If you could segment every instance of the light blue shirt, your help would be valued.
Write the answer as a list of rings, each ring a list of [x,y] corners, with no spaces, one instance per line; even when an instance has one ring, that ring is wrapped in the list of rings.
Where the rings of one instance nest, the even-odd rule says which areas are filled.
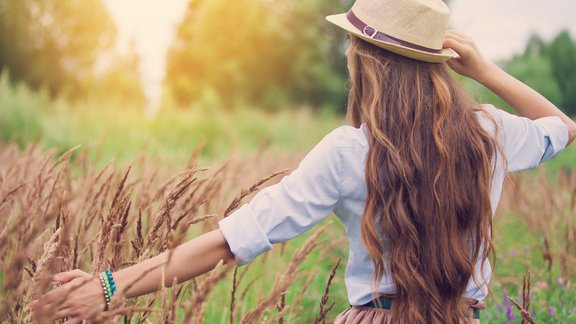
[[[349,255],[345,278],[350,305],[363,305],[372,300],[371,279],[374,268],[361,239],[360,221],[367,197],[367,188],[365,180],[365,162],[368,150],[368,140],[363,127],[342,126],[331,132],[307,154],[297,169],[278,183],[262,190],[249,202],[219,223],[220,229],[228,243],[239,265],[246,264],[262,253],[271,249],[273,244],[286,241],[301,234],[334,212],[345,227],[349,242]],[[534,121],[512,115],[487,104],[482,112],[476,113],[481,125],[495,136],[501,146],[501,152],[496,155],[491,194],[491,205],[494,212],[499,201],[506,173],[533,168],[543,161],[556,155],[566,146],[568,138],[567,126],[557,117],[546,117]],[[465,295],[480,300],[486,297],[487,285],[492,273],[489,262],[484,262],[484,271],[480,271],[480,261],[475,268],[479,283],[470,280]],[[390,276],[383,277],[379,292],[389,294],[394,293],[394,284]],[[502,153],[508,163],[503,162]],[[486,113],[493,117],[488,118]]]

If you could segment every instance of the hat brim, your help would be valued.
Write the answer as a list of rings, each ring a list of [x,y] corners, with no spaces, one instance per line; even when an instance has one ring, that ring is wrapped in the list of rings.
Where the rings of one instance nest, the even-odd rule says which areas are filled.
[[[456,53],[451,49],[447,48],[441,49],[440,53],[431,53],[411,48],[396,44],[380,41],[369,37],[350,23],[345,14],[338,14],[334,15],[326,16],[326,20],[335,25],[347,31],[360,38],[377,46],[403,56],[426,62],[441,63],[455,57]]]

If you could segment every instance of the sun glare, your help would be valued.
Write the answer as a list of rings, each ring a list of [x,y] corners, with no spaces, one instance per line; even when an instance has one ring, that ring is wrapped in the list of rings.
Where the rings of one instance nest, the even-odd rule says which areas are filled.
[[[484,50],[484,54],[492,59],[503,59],[522,51],[530,34],[536,31],[546,39],[550,39],[563,28],[569,29],[572,33],[576,33],[576,22],[568,13],[573,12],[576,6],[574,0],[559,0],[555,6],[550,7],[544,3],[531,5],[520,11],[516,10],[523,0],[512,0],[505,2],[490,0],[472,3],[461,0],[453,0],[450,4],[452,11],[452,27],[472,35]],[[162,85],[165,74],[166,53],[174,37],[176,27],[184,16],[187,4],[192,0],[103,0],[117,26],[118,34],[117,48],[120,53],[134,50],[140,58],[140,74],[145,93],[148,99],[147,112],[154,113],[160,106]],[[479,12],[486,13],[479,16]]]
[[[140,57],[141,61],[140,71],[144,88],[149,102],[146,110],[150,113],[158,109],[160,101],[162,84],[165,72],[165,56],[172,40],[177,23],[182,19],[188,0],[103,0],[117,25],[118,35],[117,49],[121,52],[127,52],[133,48]]]

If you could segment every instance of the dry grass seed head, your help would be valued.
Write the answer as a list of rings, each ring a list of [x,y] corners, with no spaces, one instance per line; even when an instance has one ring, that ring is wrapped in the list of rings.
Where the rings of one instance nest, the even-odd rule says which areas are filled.
[[[202,323],[204,318],[204,311],[205,301],[208,296],[216,284],[224,278],[232,267],[235,265],[233,264],[224,265],[222,259],[209,274],[207,274],[198,290],[193,302],[192,302],[190,306],[185,306],[186,310],[185,315],[185,323]]]
[[[36,299],[46,292],[51,280],[53,271],[55,267],[54,263],[55,263],[59,248],[59,244],[61,236],[62,228],[58,228],[48,241],[44,245],[44,251],[37,263],[37,270],[34,275],[31,288],[27,300],[31,301]]]
[[[171,211],[174,207],[179,198],[183,196],[190,186],[194,181],[193,177],[197,170],[189,170],[185,173],[184,177],[167,196],[164,203],[159,211],[154,218],[152,227],[150,230],[146,240],[146,249],[152,248],[155,244],[160,235],[159,231],[162,226],[169,216]]]
[[[321,323],[325,323],[326,317],[328,313],[333,307],[336,304],[333,302],[328,306],[326,306],[329,298],[330,287],[335,276],[337,269],[341,261],[340,257],[337,262],[333,267],[331,271],[326,285],[324,294],[321,299],[320,304],[320,309],[318,317],[315,320],[315,324]]]
[[[251,323],[260,318],[263,313],[272,306],[294,281],[295,280],[298,267],[316,246],[318,238],[331,223],[330,221],[312,234],[298,251],[293,255],[285,272],[280,276],[277,279],[271,293],[266,297],[260,301],[259,305],[258,305],[247,313],[247,315],[243,318],[242,323]]]
[[[242,200],[247,196],[255,192],[265,183],[269,180],[279,175],[286,173],[290,169],[286,169],[279,171],[275,172],[270,175],[266,177],[261,179],[247,189],[242,189],[239,195],[235,197],[226,209],[223,215],[226,217],[233,211],[238,208]]]

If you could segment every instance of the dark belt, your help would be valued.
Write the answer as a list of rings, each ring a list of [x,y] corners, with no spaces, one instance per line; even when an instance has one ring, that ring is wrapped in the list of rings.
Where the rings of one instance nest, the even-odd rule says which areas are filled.
[[[382,296],[375,300],[370,301],[370,302],[360,306],[360,307],[364,307],[377,308],[390,310],[392,306],[393,300],[393,298],[385,296]],[[473,312],[473,318],[476,319],[480,319],[480,314],[481,309],[483,309],[483,306],[480,306],[481,308],[476,308],[476,305],[482,304],[483,305],[482,303],[476,301],[476,303],[470,306]]]

